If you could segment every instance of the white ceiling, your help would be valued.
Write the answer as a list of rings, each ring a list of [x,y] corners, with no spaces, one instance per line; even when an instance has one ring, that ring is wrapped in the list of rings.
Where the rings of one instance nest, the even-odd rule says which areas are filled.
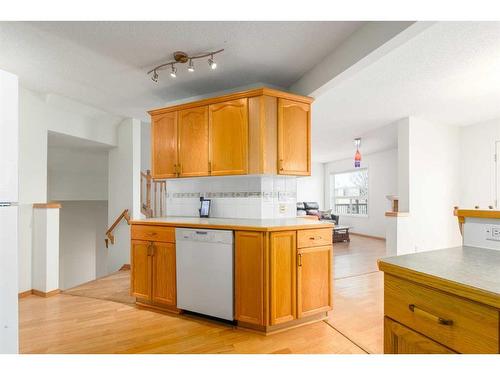
[[[363,137],[362,151],[366,153],[387,149],[396,144],[396,132],[385,129],[380,131],[376,129],[408,116],[415,116],[437,124],[462,126],[500,117],[500,22],[439,22],[362,70],[354,76],[343,81],[318,98],[313,105],[313,125],[312,129],[313,157],[314,161],[328,161],[352,156],[354,152],[353,139],[359,136]]]
[[[288,87],[333,50],[360,26],[363,22],[27,22],[0,22],[0,68],[17,74],[24,86],[45,93],[55,93],[92,105],[116,115],[127,116],[148,120],[146,111],[179,99],[261,82],[280,87]],[[152,82],[145,73],[156,65],[172,59],[172,52],[180,50],[193,54],[223,48],[224,52],[216,56],[218,70],[211,71],[206,61],[196,61],[196,71],[192,74],[180,65],[176,79],[172,79],[167,71],[161,72],[159,85]]]

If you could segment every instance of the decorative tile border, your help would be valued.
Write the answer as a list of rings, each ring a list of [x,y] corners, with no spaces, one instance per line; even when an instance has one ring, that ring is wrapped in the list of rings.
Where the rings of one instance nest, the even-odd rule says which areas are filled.
[[[184,193],[171,193],[167,192],[166,195],[167,198],[199,198],[202,196],[206,198],[263,198],[265,199],[278,198],[279,194],[280,193],[283,198],[287,199],[296,198],[296,192],[275,192],[269,191],[271,192],[212,192]]]

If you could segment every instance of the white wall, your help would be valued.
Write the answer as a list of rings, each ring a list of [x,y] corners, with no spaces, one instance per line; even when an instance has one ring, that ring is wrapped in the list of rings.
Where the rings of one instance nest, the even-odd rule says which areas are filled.
[[[322,163],[311,163],[311,176],[297,178],[297,202],[309,202],[313,201],[318,202],[320,208],[322,211],[325,207],[324,201],[325,193],[324,189],[325,185],[324,179],[325,177],[325,165]]]
[[[495,206],[495,200],[499,198],[496,191],[495,172],[496,165],[494,159],[495,151],[495,143],[500,141],[500,119],[489,121],[460,128],[460,195],[459,206],[465,208],[472,208],[477,205],[484,209],[490,205]]]
[[[151,124],[146,122],[141,122],[141,171],[151,170]]]
[[[108,151],[104,150],[88,149],[76,149],[53,147],[48,147],[48,161],[47,165],[48,173],[48,201],[83,200],[108,200]]]
[[[399,238],[395,241],[398,245],[397,253],[402,254],[457,246],[461,245],[462,241],[456,218],[453,214],[453,207],[459,204],[460,194],[460,131],[459,127],[436,125],[417,118],[409,118],[405,126],[403,123],[399,129],[401,133],[399,139],[407,137],[407,141],[402,142],[406,146],[400,149],[407,152],[407,157],[400,157],[399,170],[408,168],[409,204],[409,217],[405,221],[405,230],[397,230]]]
[[[19,292],[32,289],[32,247],[33,211],[32,204],[46,202],[48,198],[47,187],[47,166],[48,156],[47,137],[48,131],[58,132],[90,140],[111,146],[116,146],[117,142],[116,131],[116,117],[107,115],[98,110],[64,98],[53,95],[43,95],[21,87],[19,94],[19,154],[19,278]]]
[[[59,289],[59,222],[59,208],[34,208],[33,221],[33,255],[32,260],[33,264],[32,271],[32,288],[38,291],[45,292],[51,292]]]
[[[422,251],[457,246],[461,245],[461,237],[458,229],[457,220],[453,213],[453,209],[459,202],[459,186],[460,156],[459,130],[457,127],[436,125],[419,119],[411,118],[410,124],[410,213],[412,220],[415,251]]]
[[[362,159],[361,168],[368,168],[369,191],[368,202],[368,216],[364,217],[360,217],[345,215],[340,215],[340,224],[345,225],[352,226],[352,232],[357,233],[380,237],[385,237],[385,213],[390,205],[385,195],[397,194],[397,159],[398,157],[396,148],[391,150],[364,155],[362,155]],[[353,162],[353,158],[330,162],[325,164],[325,206],[331,209],[330,184],[330,175],[336,173],[344,172],[354,170]]]
[[[107,271],[107,251],[104,244],[105,233],[107,229],[107,201],[90,201],[64,201],[60,212],[60,240],[59,253],[60,265],[59,282],[60,288],[64,290],[105,275]]]
[[[140,121],[131,119],[127,119],[119,124],[117,131],[118,146],[109,151],[109,156],[108,163],[109,167],[108,186],[108,225],[111,225],[124,209],[128,209],[132,218],[140,218],[140,172],[141,164],[140,145],[141,147]],[[115,272],[122,266],[130,263],[130,229],[123,221],[115,230],[115,244],[110,246],[108,254],[108,273]]]

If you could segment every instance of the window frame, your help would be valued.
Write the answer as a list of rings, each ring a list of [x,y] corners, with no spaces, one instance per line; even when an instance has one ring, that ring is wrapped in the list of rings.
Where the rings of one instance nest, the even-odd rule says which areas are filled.
[[[340,171],[330,172],[330,177],[329,175],[330,181],[329,183],[330,187],[329,191],[330,201],[330,206],[332,214],[341,216],[359,218],[368,218],[369,216],[370,198],[369,200],[370,192],[370,173],[368,167],[364,167],[360,168],[354,168]],[[336,202],[335,187],[335,176],[337,175],[350,173],[364,171],[362,170],[366,170],[367,174],[367,195],[366,214],[354,214],[350,213],[346,214],[342,213],[336,213],[336,207],[335,200]]]

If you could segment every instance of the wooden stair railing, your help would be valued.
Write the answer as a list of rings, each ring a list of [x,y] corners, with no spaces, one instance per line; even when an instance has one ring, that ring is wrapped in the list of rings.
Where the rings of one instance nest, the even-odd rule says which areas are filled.
[[[147,172],[141,172],[141,212],[148,218],[162,216],[166,210],[165,203],[166,185],[166,181],[153,179],[150,170],[145,171]]]
[[[106,235],[105,244],[107,249],[110,241],[112,245],[113,244],[115,239],[113,233],[112,233],[115,228],[120,222],[123,219],[125,219],[128,225],[129,224],[130,226],[130,217],[128,211],[130,210],[126,209],[118,216],[118,217],[113,223],[107,231]]]

